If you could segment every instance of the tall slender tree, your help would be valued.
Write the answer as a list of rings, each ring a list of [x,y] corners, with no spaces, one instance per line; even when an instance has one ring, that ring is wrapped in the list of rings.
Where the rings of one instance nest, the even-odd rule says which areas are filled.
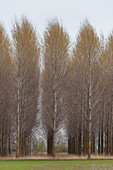
[[[10,139],[12,131],[11,132],[13,119],[12,101],[12,97],[13,85],[11,81],[13,75],[12,72],[13,66],[12,68],[11,53],[11,45],[8,37],[2,25],[0,23],[0,155],[3,156],[8,156],[6,155],[10,154]],[[7,127],[6,125],[7,123]]]
[[[56,134],[61,126],[64,119],[65,113],[64,111],[65,107],[65,94],[66,92],[63,87],[64,85],[64,81],[67,70],[68,53],[69,43],[70,45],[69,37],[67,33],[64,29],[62,25],[56,20],[52,20],[54,21],[49,22],[45,32],[44,35],[44,67],[42,85],[43,89],[42,100],[43,109],[42,114],[42,121],[45,128],[47,132],[48,150],[48,154],[50,154],[55,157],[55,148]]]
[[[75,49],[73,51],[73,60],[75,60],[75,67],[72,67],[77,69],[73,70],[75,73],[75,77],[72,78],[75,83],[75,92],[76,96],[75,101],[73,98],[73,102],[75,109],[75,113],[76,111],[79,116],[78,118],[76,117],[79,123],[77,129],[79,128],[79,132],[78,130],[77,134],[78,143],[80,144],[80,148],[79,148],[78,153],[81,153],[81,146],[82,146],[81,142],[83,141],[83,146],[87,146],[85,152],[88,153],[88,158],[90,158],[91,154],[91,139],[93,128],[96,123],[96,116],[98,116],[98,110],[96,110],[97,106],[98,106],[101,99],[102,92],[100,88],[101,81],[99,75],[100,69],[99,64],[100,48],[100,44],[99,39],[94,29],[87,20],[86,20],[81,27],[78,35]],[[85,134],[86,137],[84,137],[84,132]],[[79,146],[77,144],[77,149]],[[82,137],[84,138],[82,140],[81,136]],[[86,128],[86,133],[85,131]],[[85,141],[85,145],[84,144]]]
[[[38,104],[39,73],[39,62],[40,50],[39,45],[37,39],[36,33],[33,27],[29,21],[24,17],[21,19],[21,23],[20,23],[16,21],[13,27],[12,33],[13,41],[14,60],[15,74],[15,80],[14,78],[15,86],[15,96],[16,100],[15,102],[17,110],[16,118],[17,130],[17,157],[23,155],[31,154],[30,153],[31,137],[33,132],[33,128],[35,127],[37,122]]]

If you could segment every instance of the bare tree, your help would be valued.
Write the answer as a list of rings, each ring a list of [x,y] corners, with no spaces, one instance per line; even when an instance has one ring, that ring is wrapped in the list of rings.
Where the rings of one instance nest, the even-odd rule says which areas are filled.
[[[54,21],[49,22],[45,32],[44,35],[44,67],[42,85],[43,89],[42,98],[43,111],[42,112],[42,121],[47,133],[48,143],[48,154],[55,156],[55,148],[56,134],[61,127],[64,119],[65,113],[64,111],[65,107],[65,99],[64,101],[66,91],[64,91],[64,81],[66,73],[67,64],[68,56],[68,51],[69,45],[70,43],[68,34],[65,31],[62,25],[60,25],[58,21],[54,19]]]
[[[100,103],[103,91],[100,87],[102,81],[100,78],[100,67],[99,63],[100,49],[100,42],[98,37],[94,29],[87,20],[83,23],[83,24],[80,29],[75,48],[73,51],[73,59],[71,63],[72,63],[72,70],[70,74],[71,80],[70,89],[73,93],[67,92],[72,95],[71,96],[72,100],[71,109],[72,109],[72,113],[76,115],[75,120],[72,118],[76,125],[76,129],[75,133],[76,141],[74,138],[76,145],[78,155],[79,154],[81,154],[82,148],[82,146],[84,146],[83,151],[84,153],[88,153],[88,158],[90,158],[91,154],[91,136],[93,137],[92,133],[95,125],[96,125],[97,121],[99,104]],[[72,128],[72,124],[71,122],[71,126]]]
[[[9,39],[2,25],[0,25],[0,155],[3,156],[8,156],[6,155],[10,154],[10,139],[12,131],[11,132],[12,127],[13,117],[13,112],[12,107],[13,109],[12,102],[12,97],[13,85],[11,81],[12,76],[13,76],[12,72],[12,68],[11,53],[11,47]]]
[[[39,73],[39,60],[40,50],[37,39],[35,30],[31,24],[26,18],[22,18],[20,25],[17,21],[16,21],[13,27],[12,33],[13,39],[14,62],[15,72],[15,76],[14,80],[15,86],[15,96],[16,100],[15,102],[17,110],[16,119],[17,131],[17,157],[23,155],[30,154],[31,137],[33,130],[37,123],[37,118],[38,106],[37,108],[38,103],[38,99]]]

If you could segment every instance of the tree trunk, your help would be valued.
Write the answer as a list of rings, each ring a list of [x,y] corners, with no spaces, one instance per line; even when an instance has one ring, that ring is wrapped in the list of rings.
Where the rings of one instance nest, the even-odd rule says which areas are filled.
[[[91,102],[91,89],[92,91],[91,86],[91,58],[90,57],[91,57],[89,53],[89,68],[88,72],[89,71],[88,75],[89,73],[88,78],[88,159],[90,159],[91,155],[91,118],[92,114],[91,116],[92,109]]]
[[[52,153],[51,153],[54,158],[56,155],[55,140],[55,131],[53,131],[52,134]]]
[[[54,95],[53,99],[54,103],[54,108],[53,113],[54,111],[53,120],[53,124],[52,137],[52,156],[55,157],[56,155],[56,150],[55,146],[56,138],[56,121],[57,107],[57,99],[56,88],[54,91]]]
[[[50,155],[52,154],[52,132],[50,131],[48,131],[47,142],[47,154]]]
[[[68,142],[68,154],[75,154],[75,149],[76,151],[75,147],[76,149],[75,144],[75,137],[71,138],[72,137],[69,137]]]
[[[81,124],[80,124],[78,132],[79,132],[78,137],[78,155],[81,155],[82,149],[82,141],[81,128]]]
[[[95,155],[95,133],[93,136],[93,152]]]
[[[100,147],[100,125],[99,123],[99,127],[98,138],[98,154],[100,154],[100,150],[101,152]]]
[[[101,154],[103,154],[103,123],[102,121],[101,130]]]
[[[17,159],[20,155],[18,154],[20,153],[19,148],[20,150],[20,143],[19,145],[20,141],[20,80],[19,75],[20,77],[19,72],[19,71],[18,69],[18,73],[17,77],[18,81],[17,90],[17,142],[16,155]],[[18,68],[19,69],[19,65]]]
[[[95,136],[94,132],[93,132],[91,140],[91,154],[94,154],[95,152]]]
[[[91,157],[91,143],[90,145],[91,137],[91,133],[89,131],[88,138],[88,159],[92,158]]]
[[[107,125],[107,156],[109,153],[109,134],[108,127],[108,123]]]
[[[2,148],[1,146],[2,150],[2,157],[4,154],[4,149],[3,151],[4,146],[3,139],[4,135],[3,137],[3,131],[2,132]],[[3,128],[1,129],[3,130]]]
[[[10,156],[11,154],[11,147],[10,136],[10,132],[9,130],[9,134],[8,145],[8,152]]]

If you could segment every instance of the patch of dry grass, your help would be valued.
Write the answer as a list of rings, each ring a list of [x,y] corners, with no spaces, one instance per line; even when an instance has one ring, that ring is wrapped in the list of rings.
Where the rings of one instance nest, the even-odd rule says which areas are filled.
[[[70,155],[67,153],[56,153],[56,155],[55,159],[87,159],[87,155],[84,156],[84,155],[79,156],[75,155],[71,155],[70,153]],[[35,156],[31,155],[32,156],[20,157],[18,158],[20,159],[53,159],[53,157],[51,156],[49,156],[45,153],[40,153]],[[91,159],[113,159],[113,156],[109,155],[108,156],[104,155],[100,155],[94,154],[96,155],[91,155]],[[0,159],[17,159],[16,156],[12,155],[13,156],[4,157],[0,157]]]

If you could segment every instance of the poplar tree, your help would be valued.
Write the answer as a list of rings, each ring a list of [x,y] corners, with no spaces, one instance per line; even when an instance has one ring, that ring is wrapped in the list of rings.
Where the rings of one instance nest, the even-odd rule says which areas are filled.
[[[15,86],[15,95],[16,101],[15,99],[16,111],[16,121],[17,129],[16,127],[17,137],[17,157],[22,155],[27,155],[31,153],[31,139],[34,127],[37,125],[38,102],[39,80],[39,60],[40,50],[37,38],[36,33],[31,23],[24,17],[23,17],[20,22],[15,21],[12,32],[13,41],[14,63],[15,74],[14,78]]]
[[[11,153],[10,144],[10,140],[12,133],[11,128],[12,130],[12,123],[14,119],[13,118],[13,112],[12,107],[13,109],[12,100],[13,89],[13,85],[11,81],[11,80],[13,76],[12,70],[13,71],[11,56],[11,45],[8,37],[3,26],[0,23],[0,155],[2,156],[6,156]]]
[[[78,83],[77,92],[78,97],[74,100],[78,108],[78,112],[81,118],[79,118],[79,124],[82,119],[84,120],[80,126],[83,124],[86,129],[86,133],[87,135],[86,140],[87,142],[86,147],[87,145],[88,158],[90,158],[91,154],[91,139],[93,126],[95,125],[96,121],[95,117],[98,116],[98,112],[96,109],[101,99],[101,96],[103,91],[100,90],[100,86],[101,82],[99,75],[100,68],[99,67],[100,46],[100,44],[99,39],[97,35],[97,34],[94,29],[87,20],[82,24],[82,25],[79,32],[75,48],[73,51],[73,57],[74,55],[76,61],[76,65],[78,69],[77,73],[74,74],[78,76],[77,77],[76,82]]]
[[[65,76],[67,71],[68,51],[69,45],[70,44],[69,37],[67,33],[64,29],[62,25],[56,20],[52,20],[54,21],[49,22],[44,34],[44,68],[42,82],[43,91],[42,96],[42,118],[43,126],[45,127],[47,136],[47,140],[48,154],[50,154],[55,157],[55,148],[56,134],[61,127],[64,119],[65,114],[64,109],[65,111],[65,94],[66,92],[63,87],[64,85]]]

